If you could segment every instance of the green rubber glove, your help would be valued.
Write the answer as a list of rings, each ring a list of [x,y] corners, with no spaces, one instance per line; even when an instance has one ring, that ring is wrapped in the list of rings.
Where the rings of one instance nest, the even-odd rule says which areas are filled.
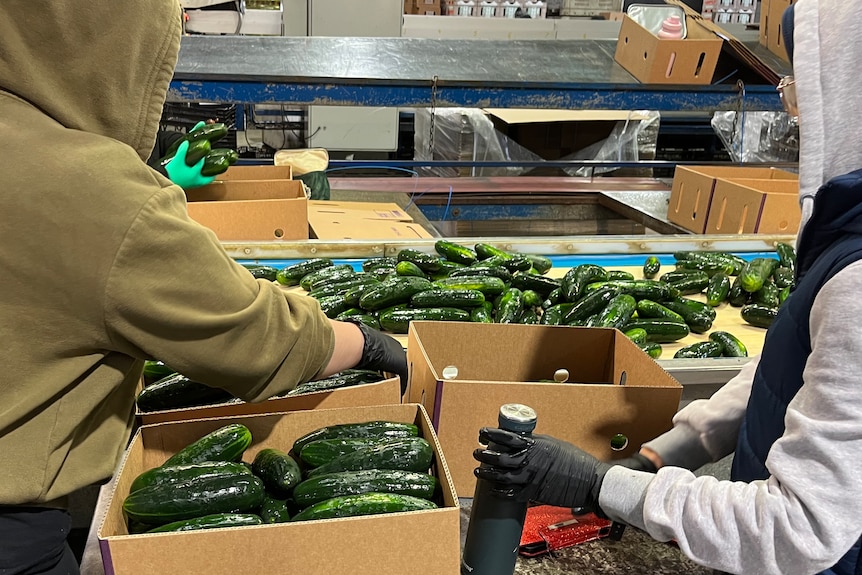
[[[188,132],[190,133],[196,131],[206,126],[206,122],[202,121],[200,121]]]
[[[167,177],[175,184],[185,189],[200,187],[209,184],[215,180],[215,176],[202,176],[201,171],[205,162],[203,158],[197,162],[193,167],[186,164],[186,156],[189,146],[188,141],[183,141],[180,145],[175,155],[164,167]]]

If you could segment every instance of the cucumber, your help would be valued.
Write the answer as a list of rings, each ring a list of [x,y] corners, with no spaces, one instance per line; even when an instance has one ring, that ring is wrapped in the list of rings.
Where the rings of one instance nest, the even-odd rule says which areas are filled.
[[[345,296],[349,290],[362,286],[373,285],[380,285],[381,282],[372,276],[363,272],[364,273],[355,273],[344,278],[322,284],[319,284],[310,291],[308,295],[316,299],[320,299],[324,297],[335,295]],[[345,298],[346,303],[350,303]]]
[[[625,331],[624,335],[638,345],[643,345],[647,343],[647,333],[644,329],[640,328],[633,328]]]
[[[568,303],[563,303],[561,304],[551,305],[545,309],[540,319],[540,324],[545,325],[563,325],[565,317],[574,306],[576,304]]]
[[[654,279],[658,274],[661,268],[661,264],[657,256],[648,256],[645,261],[642,268],[644,279]]]
[[[319,299],[318,302],[322,311],[328,318],[333,319],[343,312],[347,311],[351,307],[344,299],[343,295],[337,294],[336,295],[326,296]]]
[[[526,307],[542,307],[543,298],[537,292],[528,289],[523,291],[522,294],[524,305]]]
[[[773,278],[775,283],[778,288],[782,289],[789,286],[794,285],[795,282],[794,271],[786,267],[778,267],[773,274]]]
[[[246,474],[234,476],[202,477],[175,484],[153,485],[132,493],[123,500],[123,510],[130,519],[153,525],[162,525],[212,514],[253,512],[259,509],[264,499],[264,484],[258,477]]]
[[[337,265],[326,266],[318,270],[308,273],[299,280],[298,285],[307,292],[311,290],[313,285],[326,278],[338,278],[342,279],[347,275],[355,274],[356,273],[349,264],[341,264]]]
[[[270,266],[254,264],[242,264],[251,274],[256,279],[263,279],[269,281],[275,281],[279,270]]]
[[[449,261],[467,265],[477,262],[477,254],[472,250],[466,247],[444,240],[439,240],[435,242],[435,250],[444,258]]]
[[[689,278],[690,276],[704,274],[704,271],[693,269],[685,269],[681,268],[663,273],[658,280],[667,283],[671,283]]]
[[[398,262],[396,258],[383,256],[379,257],[375,257],[364,260],[361,265],[363,272],[371,272],[381,267],[388,268],[395,268]]]
[[[660,358],[663,350],[660,343],[654,342],[647,342],[642,344],[638,344],[638,347],[648,354],[651,358],[656,359]]]
[[[304,446],[312,442],[327,439],[372,438],[377,439],[415,437],[420,434],[417,425],[405,423],[384,421],[370,421],[368,422],[333,425],[317,429],[298,438],[292,447],[292,451],[297,454],[301,453]]]
[[[561,282],[561,286],[565,300],[571,302],[576,302],[583,295],[583,291],[587,285],[596,282],[608,280],[607,272],[603,267],[592,264],[582,264],[571,269],[566,273]]]
[[[444,307],[471,308],[483,305],[485,301],[485,296],[481,291],[475,290],[441,289],[437,288],[418,293],[412,296],[410,304],[414,307]]]
[[[205,138],[191,140],[187,137],[178,139],[169,149],[169,152],[161,160],[161,165],[165,166],[172,160],[183,141],[189,141],[186,153],[185,162],[187,166],[194,166],[208,155],[212,150],[211,142]]]
[[[584,293],[589,293],[603,287],[610,286],[618,288],[620,292],[630,295],[637,300],[644,299],[649,299],[655,301],[661,301],[679,295],[677,290],[671,285],[655,280],[613,280],[615,281],[597,282],[589,284],[585,288]]]
[[[391,310],[382,312],[379,317],[380,326],[384,330],[399,334],[408,334],[409,322],[414,321],[470,321],[470,312],[461,309],[450,307],[428,307],[426,308],[395,310]]]
[[[212,143],[224,138],[228,132],[227,124],[215,122],[214,123],[205,125],[197,129],[192,129],[186,134],[185,139],[189,141],[197,141],[203,139],[205,139]]]
[[[510,259],[502,262],[502,266],[513,273],[521,271],[526,272],[532,269],[532,262],[524,256],[514,256]]]
[[[687,324],[670,320],[662,319],[639,318],[632,320],[622,330],[627,331],[637,328],[644,329],[647,333],[647,342],[670,343],[682,339],[689,335],[690,330]]]
[[[713,307],[699,301],[683,297],[675,297],[677,298],[672,298],[664,302],[666,304],[670,302],[675,302],[683,304],[693,311],[699,313],[707,315],[713,320],[717,317],[717,313]]]
[[[410,437],[393,439],[359,449],[336,458],[328,463],[308,471],[308,477],[313,477],[329,473],[345,471],[356,471],[372,469],[390,469],[407,471],[424,472],[428,470],[434,457],[431,445],[424,439],[420,437]]]
[[[694,274],[690,274],[688,277],[673,282],[669,284],[678,291],[680,295],[688,295],[701,293],[709,284],[710,280],[710,276],[704,272]]]
[[[664,306],[682,316],[692,332],[700,334],[705,333],[711,329],[714,317],[703,311],[696,310],[683,303],[676,301],[664,302]]]
[[[679,314],[658,303],[651,300],[644,299],[637,302],[636,310],[639,318],[646,318],[665,319],[681,323],[685,323],[684,318]]]
[[[710,277],[718,273],[722,273],[726,275],[732,275],[736,268],[736,264],[732,262],[688,260],[682,260],[676,262],[677,269],[685,269],[702,271]]]
[[[479,260],[485,260],[493,257],[497,257],[503,260],[507,260],[513,257],[511,254],[486,243],[476,243],[474,246],[475,251]]]
[[[302,278],[312,273],[328,267],[334,266],[333,260],[327,258],[315,258],[285,267],[277,273],[276,281],[281,284],[289,286],[298,285]]]
[[[608,273],[608,280],[633,280],[635,279],[634,275],[629,272],[624,271],[620,270],[609,270]]]
[[[417,497],[428,500],[433,497],[440,482],[431,474],[396,470],[370,469],[372,470],[339,472],[322,475],[305,480],[294,489],[293,497],[297,505],[302,509],[331,498],[368,493],[392,493]]]
[[[264,524],[286,523],[290,521],[291,516],[289,506],[289,500],[276,497],[269,494],[265,494],[263,502],[260,509],[260,518]]]
[[[725,252],[695,251],[678,251],[673,254],[677,262],[687,260],[700,262],[716,268],[722,265],[731,264],[732,270],[725,275],[738,275],[746,262],[741,258],[732,254]]]
[[[406,248],[399,251],[397,258],[398,262],[408,261],[414,264],[426,273],[435,273],[440,271],[442,267],[439,257],[435,255],[427,254],[411,248]]]
[[[737,337],[730,333],[725,331],[715,331],[710,333],[709,338],[712,341],[718,343],[721,347],[721,354],[726,357],[749,357],[745,346]]]
[[[139,393],[136,400],[137,407],[142,412],[150,412],[218,404],[234,399],[233,395],[222,389],[208,386],[190,379],[180,374],[175,374],[157,381],[143,388]]]
[[[494,266],[476,265],[459,269],[454,271],[449,274],[448,278],[467,277],[495,277],[500,279],[504,282],[510,282],[512,277],[512,272],[501,266]]]
[[[274,448],[264,448],[257,453],[252,463],[252,472],[262,480],[267,490],[275,494],[287,496],[292,488],[296,486],[301,480],[301,472],[298,464],[290,455]]]
[[[375,282],[360,283],[350,288],[343,293],[344,302],[352,308],[359,308],[361,296],[372,289],[381,285],[379,280]],[[361,309],[355,313],[362,313]]]
[[[521,290],[513,287],[504,292],[496,316],[497,322],[502,324],[509,323],[516,323],[521,311],[523,308],[523,298]]]
[[[453,272],[469,267],[467,265],[449,261],[447,260],[440,260],[440,265],[441,267],[439,271],[434,274],[439,275],[446,277]]]
[[[370,311],[374,311],[409,302],[413,295],[430,289],[434,286],[429,280],[417,277],[401,277],[394,280],[385,282],[371,290],[365,292],[360,298],[359,304],[361,308]]]
[[[204,164],[201,168],[200,173],[204,176],[215,176],[224,173],[231,165],[235,164],[238,158],[236,150],[220,148],[218,149],[213,149],[204,157]]]
[[[144,363],[143,372],[143,376],[145,379],[145,385],[150,385],[155,382],[165,378],[176,374],[176,371],[165,364],[161,361],[155,360],[146,360]]]
[[[795,272],[796,264],[797,259],[795,249],[787,243],[780,242],[776,244],[776,251],[779,258],[780,265],[791,270],[791,272]]]
[[[781,289],[779,293],[779,305],[783,304],[788,297],[789,297],[791,292],[792,286],[788,286],[786,287]]]
[[[179,532],[184,531],[245,526],[259,525],[263,523],[262,518],[258,515],[246,513],[218,513],[170,523],[149,530],[147,533]]]
[[[235,423],[226,425],[208,434],[185,447],[165,461],[164,466],[200,463],[210,461],[239,461],[247,447],[252,443],[252,436],[250,430],[244,425]]]
[[[483,305],[472,309],[470,313],[470,321],[476,323],[494,323],[492,312],[489,308]],[[491,302],[485,302],[489,304]]]
[[[543,275],[547,273],[553,266],[552,260],[549,258],[544,256],[532,254],[515,254],[526,257],[531,261],[532,267],[538,274]]]
[[[396,264],[395,273],[399,276],[412,276],[425,278],[427,277],[426,273],[413,262],[404,260],[406,261],[400,261]]]
[[[364,438],[346,438],[326,439],[315,441],[308,443],[304,446],[299,454],[301,460],[310,467],[317,467],[325,464],[340,456],[354,451],[359,448],[381,443],[381,438],[371,437]]]
[[[522,309],[515,323],[527,325],[536,325],[540,323],[540,319],[537,313],[534,309]]]
[[[717,273],[710,279],[706,289],[706,299],[708,305],[715,307],[721,304],[728,296],[731,284],[729,277],[723,273]]]
[[[557,288],[547,295],[546,299],[542,303],[542,307],[546,309],[552,306],[563,303],[562,288]]]
[[[285,395],[289,397],[308,393],[312,393],[337,389],[381,381],[385,378],[378,372],[369,370],[357,370],[343,370],[324,379],[314,380],[298,384],[295,388],[290,391]]]
[[[751,303],[760,304],[769,307],[776,308],[780,305],[779,296],[780,290],[772,280],[766,280],[760,290],[752,294]]]
[[[235,476],[252,473],[244,464],[225,461],[212,461],[199,463],[156,467],[139,474],[133,481],[130,487],[130,493],[154,485],[182,483],[196,477]]]
[[[742,289],[741,284],[741,279],[738,275],[734,280],[728,293],[727,299],[731,306],[736,307],[741,307],[747,303],[749,294]]]
[[[749,293],[753,293],[759,291],[762,287],[764,283],[773,273],[778,266],[778,260],[773,258],[756,258],[746,263],[746,265],[740,273],[740,285],[743,290]]]
[[[359,516],[366,515],[436,509],[437,505],[425,499],[399,494],[366,493],[359,495],[355,495],[332,498],[309,507],[293,517],[292,521],[304,521]]]
[[[722,346],[718,343],[714,341],[708,341],[706,342],[698,342],[682,348],[680,349],[674,354],[674,358],[712,358],[721,356]]]
[[[322,288],[337,284],[342,284],[358,278],[360,279],[365,278],[374,281],[380,281],[372,276],[366,276],[366,273],[359,274],[353,270],[351,266],[344,264],[345,267],[337,266],[321,270],[322,276],[307,283],[309,288],[305,290],[309,292],[316,292]],[[304,288],[304,282],[307,282],[305,277],[300,282],[300,286]]]
[[[619,294],[610,301],[603,311],[600,312],[595,322],[595,327],[606,327],[620,329],[630,321],[636,308],[636,301],[632,296],[625,294]]]
[[[742,319],[751,325],[758,327],[767,328],[772,324],[777,314],[777,309],[759,304],[749,304],[742,307],[740,312]]]
[[[604,309],[611,300],[621,292],[618,288],[611,286],[606,286],[588,295],[573,305],[573,306],[563,318],[563,323],[568,325],[582,321]]]
[[[512,287],[518,288],[522,290],[532,290],[540,294],[545,297],[555,289],[561,287],[560,280],[530,273],[523,271],[518,271],[513,274],[511,282]]]
[[[506,290],[506,285],[500,278],[484,276],[460,276],[456,277],[451,277],[435,281],[433,286],[438,288],[463,290],[468,289],[481,291],[485,296],[502,294]]]

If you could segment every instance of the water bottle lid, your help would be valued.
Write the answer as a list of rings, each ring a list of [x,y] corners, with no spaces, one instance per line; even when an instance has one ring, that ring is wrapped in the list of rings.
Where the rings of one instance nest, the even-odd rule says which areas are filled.
[[[531,407],[521,404],[513,404],[515,403],[501,406],[498,418],[499,428],[507,430],[516,433],[532,432],[535,428],[537,419],[537,414]]]

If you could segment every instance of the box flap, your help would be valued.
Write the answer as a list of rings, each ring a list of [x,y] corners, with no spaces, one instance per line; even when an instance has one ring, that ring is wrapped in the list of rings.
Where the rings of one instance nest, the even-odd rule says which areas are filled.
[[[333,220],[329,215],[310,212],[307,217],[315,238],[332,240],[351,239],[368,239],[372,240],[389,239],[405,240],[428,239],[434,237],[420,225],[413,222],[395,222],[348,217]]]
[[[589,121],[613,121],[642,120],[648,118],[645,114],[635,111],[613,110],[563,110],[529,109],[485,108],[485,112],[508,124]]]
[[[290,165],[282,166],[267,165],[261,166],[233,165],[225,172],[215,177],[219,181],[244,180],[260,180],[283,179],[288,180],[292,179],[292,169]]]
[[[186,195],[189,202],[236,200],[257,200],[305,198],[305,192],[302,182],[293,180],[270,179],[272,180],[246,180],[216,181],[208,185],[197,188],[186,190]]]
[[[310,200],[308,205],[309,213],[325,215],[330,214],[333,218],[348,217],[355,219],[364,219],[407,222],[412,222],[413,218],[397,204],[389,202],[363,202]]]

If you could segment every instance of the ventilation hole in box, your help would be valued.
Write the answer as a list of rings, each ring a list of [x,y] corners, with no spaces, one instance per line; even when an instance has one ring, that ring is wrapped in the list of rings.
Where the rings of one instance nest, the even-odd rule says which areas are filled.
[[[702,189],[698,188],[695,198],[694,207],[692,214],[692,220],[696,220],[697,216],[697,209],[700,203],[701,190]]]
[[[274,230],[274,236],[278,238],[282,238],[284,236],[284,232],[281,228]]]
[[[626,385],[627,377],[627,373],[625,370],[621,372],[619,385],[622,386]]]
[[[680,183],[679,193],[677,199],[677,204],[674,211],[677,213],[679,213],[681,209],[681,205],[682,201],[684,195],[685,185],[683,182],[681,185]]]
[[[723,220],[725,215],[727,204],[727,199],[722,197],[722,201],[720,207],[718,219],[716,225],[716,231],[720,231],[723,227]]]
[[[621,451],[625,449],[628,445],[629,441],[626,435],[619,433],[613,436],[610,440],[610,446],[613,451]]]
[[[624,44],[628,44],[629,43],[629,39],[630,38],[626,37],[624,39]]]
[[[743,206],[743,207],[740,219],[739,228],[738,226],[737,234],[742,234],[744,229],[745,222],[747,218],[748,208],[747,204]]]
[[[670,78],[672,74],[676,56],[676,52],[672,52],[670,56],[667,69],[666,72],[666,78]]]
[[[646,60],[648,59],[648,53],[646,52],[644,52],[643,59]]]
[[[788,229],[789,227],[789,222],[787,221],[781,221],[778,226],[779,230],[784,231]]]
[[[695,77],[699,77],[702,70],[706,55],[703,51],[700,55],[695,72]]]

